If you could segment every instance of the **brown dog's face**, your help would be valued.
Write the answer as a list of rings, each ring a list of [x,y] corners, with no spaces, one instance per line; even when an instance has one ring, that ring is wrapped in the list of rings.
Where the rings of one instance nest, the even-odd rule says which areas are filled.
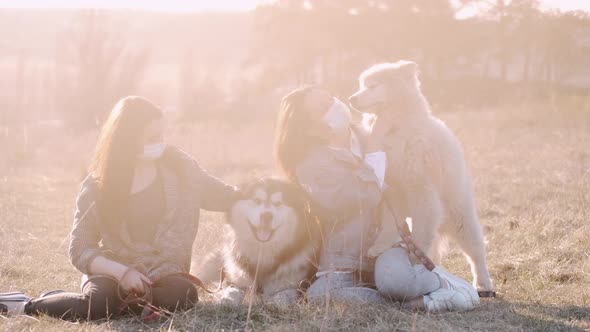
[[[234,228],[237,237],[246,237],[251,236],[258,242],[262,243],[282,241],[286,245],[298,232],[302,217],[300,212],[304,205],[303,201],[295,192],[291,185],[275,180],[265,180],[249,185],[243,186],[241,190],[241,197],[233,204],[229,218],[230,225]]]
[[[384,110],[391,108],[405,99],[410,94],[416,93],[417,82],[416,73],[416,63],[405,61],[397,61],[399,62],[376,65],[366,70],[361,76],[359,80],[359,90],[349,98],[351,106],[360,111],[378,114]]]

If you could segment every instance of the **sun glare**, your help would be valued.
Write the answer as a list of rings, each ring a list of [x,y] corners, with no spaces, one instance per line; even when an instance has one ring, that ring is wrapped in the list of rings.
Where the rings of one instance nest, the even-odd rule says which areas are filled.
[[[120,9],[133,9],[155,11],[178,12],[188,12],[208,10],[231,11],[245,11],[254,9],[257,5],[272,2],[277,0],[164,0],[0,0],[0,8],[28,8],[32,9],[49,8],[55,9],[64,8],[97,8]],[[590,0],[541,0],[541,4],[543,8],[548,9],[557,8],[563,10],[581,10],[590,11]],[[478,10],[477,6],[468,6],[458,14],[456,18],[466,18],[477,14]],[[311,6],[311,2],[305,1],[306,6]]]
[[[205,10],[223,10],[242,11],[254,9],[257,4],[263,3],[269,1],[249,0],[194,0],[190,1],[182,0],[82,0],[78,1],[66,0],[0,0],[0,8],[100,8],[123,9],[134,9],[158,11],[183,12],[187,12]]]

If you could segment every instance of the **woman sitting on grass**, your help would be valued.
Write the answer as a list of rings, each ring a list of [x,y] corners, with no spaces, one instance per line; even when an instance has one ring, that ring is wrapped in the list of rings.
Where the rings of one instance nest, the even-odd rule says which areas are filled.
[[[215,211],[226,211],[231,203],[234,189],[209,175],[187,154],[163,142],[163,122],[161,110],[146,99],[139,97],[127,97],[117,103],[104,126],[98,142],[90,175],[84,181],[78,197],[69,250],[71,263],[83,274],[81,294],[56,291],[32,299],[21,293],[0,294],[0,309],[9,315],[36,315],[43,314],[68,320],[96,320],[131,312],[149,314],[149,308],[160,308],[170,311],[188,308],[198,301],[197,290],[194,284],[181,274],[189,272],[193,242],[196,236],[200,209]]]
[[[412,265],[408,251],[401,242],[376,259],[368,256],[368,249],[372,246],[379,228],[379,213],[384,189],[388,185],[384,183],[387,160],[383,146],[388,129],[378,120],[368,136],[352,124],[351,112],[347,105],[335,98],[329,92],[308,87],[293,91],[283,99],[277,128],[276,145],[277,164],[286,176],[304,190],[312,201],[312,209],[320,217],[323,237],[323,250],[320,255],[319,271],[307,292],[307,298],[310,303],[324,303],[329,300],[339,302],[359,301],[385,304],[392,300],[402,302],[405,309],[435,312],[472,309],[479,301],[477,291],[466,281],[455,276],[438,266],[431,272],[421,265]]]

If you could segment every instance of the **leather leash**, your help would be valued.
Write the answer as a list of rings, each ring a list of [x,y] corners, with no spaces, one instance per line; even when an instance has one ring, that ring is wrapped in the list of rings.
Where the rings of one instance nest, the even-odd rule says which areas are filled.
[[[390,211],[402,239],[407,248],[429,271],[433,271],[436,265],[432,261],[420,248],[416,246],[411,237],[411,232],[406,222],[402,222],[395,213],[391,202],[392,198],[389,190],[386,190],[384,194],[385,202],[387,207]],[[478,291],[479,298],[496,298],[496,292],[494,291]]]
[[[142,307],[141,317],[144,322],[150,322],[158,319],[163,316],[170,316],[172,313],[162,308],[155,307],[152,303],[153,301],[153,296],[152,289],[148,284],[144,283],[145,292],[142,296],[132,293],[127,294],[127,296],[123,297],[120,285],[117,286],[117,294],[121,304],[118,309],[120,314],[121,313],[132,305],[138,305]],[[224,270],[222,270],[219,286],[216,290],[209,290],[199,278],[189,273],[183,272],[173,273],[167,274],[154,281],[154,283],[164,278],[172,276],[176,276],[184,278],[191,282],[192,284],[210,294],[214,294],[218,292],[222,289],[225,276]]]
[[[406,222],[397,217],[395,210],[391,201],[393,199],[389,189],[384,192],[384,199],[387,207],[390,211],[403,242],[406,246],[408,251],[416,257],[429,271],[434,271],[435,265],[431,259],[414,243],[411,236],[411,232]]]

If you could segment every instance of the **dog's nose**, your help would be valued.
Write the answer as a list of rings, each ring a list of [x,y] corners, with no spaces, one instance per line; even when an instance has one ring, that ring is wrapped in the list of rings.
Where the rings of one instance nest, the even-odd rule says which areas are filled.
[[[270,212],[265,212],[261,214],[260,218],[262,223],[268,223],[272,222],[273,218],[273,214]]]

